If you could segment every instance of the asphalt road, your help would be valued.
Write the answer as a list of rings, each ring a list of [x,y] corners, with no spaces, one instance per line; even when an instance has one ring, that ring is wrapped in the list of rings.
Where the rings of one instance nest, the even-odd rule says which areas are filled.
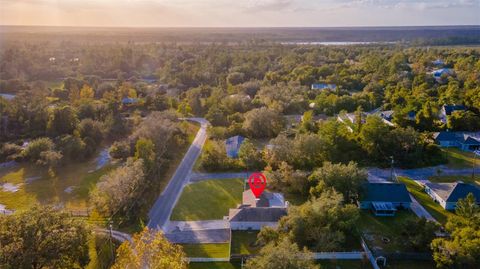
[[[189,118],[188,120],[197,122],[201,124],[201,126],[192,144],[188,150],[167,186],[162,193],[157,199],[149,213],[149,221],[147,226],[151,229],[163,229],[165,224],[169,221],[170,216],[175,205],[182,192],[184,186],[189,180],[189,176],[196,161],[200,154],[206,139],[207,132],[208,121],[202,118]]]

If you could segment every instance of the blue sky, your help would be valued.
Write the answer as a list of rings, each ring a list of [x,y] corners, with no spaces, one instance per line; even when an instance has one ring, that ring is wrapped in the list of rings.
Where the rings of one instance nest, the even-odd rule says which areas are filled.
[[[62,25],[85,26],[147,26],[180,27],[184,26],[211,27],[221,26],[226,27],[257,26],[315,26],[319,27],[338,26],[392,26],[415,25],[480,25],[480,0],[439,0],[435,1],[425,0],[421,1],[405,0],[396,1],[390,0],[231,0],[66,0],[0,0],[0,24],[7,25]]]

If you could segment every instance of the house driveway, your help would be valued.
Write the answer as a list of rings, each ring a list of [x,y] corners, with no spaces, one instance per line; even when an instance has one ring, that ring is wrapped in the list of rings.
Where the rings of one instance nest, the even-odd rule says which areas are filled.
[[[169,240],[170,242],[187,244],[210,243],[221,243],[230,242],[230,226],[228,221],[224,220],[207,220],[205,221],[169,221],[164,227],[165,235]]]
[[[229,228],[227,229],[220,229],[198,230],[176,231],[170,233],[166,233],[165,236],[169,241],[173,243],[186,244],[194,244],[217,243],[226,243],[230,242],[230,238],[231,232]]]

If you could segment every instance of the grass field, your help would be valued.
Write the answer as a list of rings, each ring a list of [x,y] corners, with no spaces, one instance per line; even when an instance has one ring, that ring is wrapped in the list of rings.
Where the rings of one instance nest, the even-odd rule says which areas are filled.
[[[216,244],[212,243],[213,244],[181,244],[185,253],[186,253],[187,257],[192,257],[213,258],[223,258],[230,257],[229,247],[230,249],[230,243],[220,243]]]
[[[241,269],[241,265],[240,263],[222,262],[211,262],[207,263],[190,263],[188,266],[189,269]]]
[[[404,222],[410,219],[414,219],[418,218],[410,211],[398,211],[394,217],[377,217],[367,211],[361,211],[360,220],[358,224],[358,228],[367,242],[370,248],[377,248],[389,252],[400,251],[405,250],[404,240],[401,234],[401,229],[399,229]],[[388,238],[390,241],[386,243],[381,239]]]
[[[475,162],[476,167],[480,165],[480,157],[475,158],[473,153],[471,152],[462,151],[456,148],[442,148],[441,150],[443,151],[447,158],[448,162],[447,166],[454,168],[471,168]]]
[[[184,189],[182,194],[171,216],[171,220],[208,220],[223,219],[223,216],[228,215],[229,208],[234,208],[241,203],[243,188],[243,179],[217,179],[215,180],[208,180],[187,185]]]
[[[113,169],[114,165],[108,165],[96,171],[90,172],[95,169],[96,164],[90,161],[77,163],[65,166],[58,169],[52,177],[45,168],[36,166],[31,164],[21,164],[11,168],[0,170],[0,185],[8,183],[18,186],[17,192],[11,192],[0,190],[0,204],[5,205],[7,209],[25,209],[36,203],[45,204],[59,204],[63,205],[68,209],[76,210],[85,209],[87,206],[87,201],[89,192],[94,186],[101,176]],[[70,192],[67,191],[71,188]]]
[[[387,261],[387,266],[383,268],[388,269],[435,269],[436,267],[434,263],[433,262],[425,261]]]
[[[439,222],[443,225],[446,223],[448,216],[454,214],[444,209],[438,204],[434,202],[428,194],[424,192],[423,188],[412,180],[408,178],[402,177],[398,177],[399,181],[406,184],[408,190],[423,207]]]
[[[258,231],[232,231],[232,251],[231,249],[232,254],[256,254],[259,252],[260,248],[255,245],[257,238]]]
[[[455,176],[447,175],[443,176],[442,175],[438,176],[433,176],[429,177],[429,180],[433,182],[451,182],[462,181],[466,183],[474,183],[480,185],[480,175],[474,177],[476,178],[472,178],[472,176],[467,176],[463,175]],[[479,174],[480,174],[480,169],[478,170]]]

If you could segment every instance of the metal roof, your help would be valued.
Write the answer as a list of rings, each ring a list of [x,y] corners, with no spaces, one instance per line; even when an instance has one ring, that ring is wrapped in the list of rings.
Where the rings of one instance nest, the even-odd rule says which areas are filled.
[[[404,183],[367,183],[363,185],[363,199],[360,200],[364,202],[389,202],[406,203],[410,203],[411,199],[406,187]]]

